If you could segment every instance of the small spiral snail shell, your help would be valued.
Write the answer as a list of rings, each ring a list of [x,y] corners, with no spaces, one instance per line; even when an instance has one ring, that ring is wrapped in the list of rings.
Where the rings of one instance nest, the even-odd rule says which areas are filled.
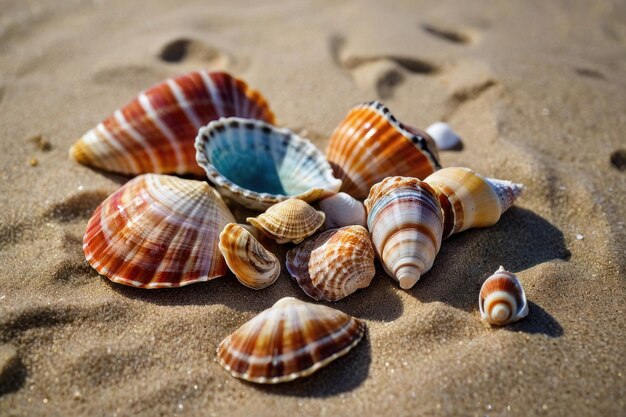
[[[506,271],[501,265],[498,270],[483,283],[479,297],[479,306],[481,317],[490,324],[495,325],[505,325],[516,321],[528,315],[528,305],[525,293],[519,280],[513,273]]]

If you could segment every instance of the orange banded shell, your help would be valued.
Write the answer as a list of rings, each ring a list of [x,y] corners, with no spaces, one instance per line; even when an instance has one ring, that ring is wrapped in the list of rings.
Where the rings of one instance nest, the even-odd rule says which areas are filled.
[[[524,290],[519,280],[516,275],[505,270],[501,265],[498,270],[484,282],[481,288],[479,298],[479,307],[482,318],[489,323],[495,325],[505,325],[511,323],[527,316],[528,314],[528,304]]]

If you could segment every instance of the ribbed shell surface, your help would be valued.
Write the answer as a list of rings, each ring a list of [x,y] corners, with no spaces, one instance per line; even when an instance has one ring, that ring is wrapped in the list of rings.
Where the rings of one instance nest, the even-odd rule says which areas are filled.
[[[479,296],[479,307],[481,315],[485,320],[492,324],[504,325],[520,319],[524,317],[528,314],[528,305],[524,289],[516,275],[501,268],[488,278],[482,285]],[[492,318],[492,309],[499,303],[504,303],[511,313],[510,316],[504,320],[496,321]],[[489,299],[489,305],[486,305],[486,299]]]
[[[425,133],[402,124],[391,113],[388,108],[378,102],[374,101],[354,107],[334,131],[330,139],[326,155],[337,177],[343,181],[341,190],[359,199],[366,198],[371,186],[387,177],[394,176],[405,176],[423,179],[439,167],[438,157],[434,141]]]
[[[260,93],[249,88],[246,83],[224,72],[211,72],[199,70],[157,84],[141,93],[133,100],[85,134],[70,150],[71,157],[80,163],[101,169],[125,174],[158,173],[189,173],[203,175],[204,171],[197,165],[194,144],[198,129],[211,121],[224,117],[236,116],[274,123],[274,116],[265,100]]]
[[[308,202],[312,202],[338,191],[342,182],[333,176],[333,170],[323,154],[310,142],[287,129],[276,127],[264,122],[237,118],[228,118],[212,122],[198,132],[195,145],[197,152],[196,156],[198,164],[205,170],[208,177],[216,186],[221,194],[251,209],[264,210],[274,204],[289,198],[298,198]]]
[[[255,218],[247,218],[247,222],[249,223],[269,237],[273,239],[278,243],[299,243],[319,229],[324,222],[325,218],[324,212],[315,210],[312,206],[299,199],[288,199],[272,206],[264,213]]]
[[[363,337],[365,330],[365,323],[344,313],[329,307],[307,303],[287,296],[246,323],[219,344],[217,354],[220,364],[234,376],[251,382],[269,384],[284,382],[309,375],[341,356],[349,352]]]
[[[145,288],[177,287],[218,277],[226,274],[226,265],[218,247],[219,233],[227,223],[234,222],[234,218],[218,193],[205,182],[189,180],[159,174],[146,174],[137,177],[127,183],[100,204],[89,221],[83,241],[83,249],[87,260],[99,273],[120,284]]]

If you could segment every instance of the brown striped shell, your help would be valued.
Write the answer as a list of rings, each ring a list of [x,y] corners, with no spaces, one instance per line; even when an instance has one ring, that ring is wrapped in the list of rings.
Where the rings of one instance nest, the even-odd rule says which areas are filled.
[[[505,270],[501,265],[498,270],[484,282],[481,288],[479,298],[479,307],[481,316],[484,320],[493,325],[505,325],[516,321],[528,315],[528,304],[524,290],[519,280],[516,275]]]
[[[397,281],[402,289],[409,289],[431,268],[441,245],[443,229],[441,207],[434,190],[427,184],[415,178],[401,177],[389,177],[373,186],[365,203],[368,214],[368,226],[376,252],[386,272]]]
[[[309,375],[338,358],[348,353],[364,337],[365,325],[362,321],[330,307],[308,303],[289,297],[285,297],[243,325],[220,343],[217,349],[217,354],[220,364],[235,377],[256,383],[271,384],[285,382]]]
[[[343,181],[341,190],[358,199],[364,199],[373,185],[387,177],[394,176],[402,176],[424,178],[439,168],[438,154],[433,140],[424,132],[400,123],[383,104],[375,101],[355,106],[334,131],[330,139],[326,154],[335,172],[335,176]]]
[[[374,262],[375,256],[369,234],[363,226],[347,226],[342,228],[330,230],[311,237],[287,253],[286,267],[294,279],[307,295],[316,300],[337,301],[353,293],[358,290],[369,286],[375,274],[375,267]]]
[[[269,251],[247,230],[241,225],[233,223],[228,223],[224,228],[220,235],[219,242],[219,248],[229,268],[240,283],[250,288],[259,290],[265,288],[274,283],[280,274],[280,263],[277,257]]]
[[[471,169],[462,167],[448,167],[435,172],[424,180],[437,192],[443,210],[444,226],[444,238],[456,233],[472,228],[485,227],[495,224],[500,218],[502,213],[509,209],[523,190],[523,185],[504,180],[483,177]]]
[[[281,244],[290,242],[295,243],[299,243],[319,229],[323,223],[326,215],[321,211],[317,211],[311,206],[305,202],[299,199],[288,199],[272,206],[265,212],[255,218],[250,217],[245,220],[269,237]]]
[[[224,117],[236,116],[274,123],[274,116],[265,100],[260,93],[248,87],[246,83],[226,73],[198,70],[157,84],[140,93],[136,98],[82,136],[70,150],[70,157],[82,164],[105,170],[126,174],[157,173],[168,173],[205,175],[196,162],[195,138],[199,128],[214,120]]]
[[[144,288],[160,288],[177,287],[197,282],[205,281],[224,275],[227,271],[226,264],[218,248],[218,234],[227,223],[234,222],[234,218],[218,193],[205,182],[182,179],[168,175],[146,174],[132,179],[100,204],[89,221],[83,241],[83,248],[86,259],[99,273],[120,284]]]

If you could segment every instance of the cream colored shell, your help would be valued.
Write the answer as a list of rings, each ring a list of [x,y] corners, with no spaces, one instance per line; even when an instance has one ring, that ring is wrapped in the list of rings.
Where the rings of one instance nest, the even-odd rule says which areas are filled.
[[[288,199],[272,206],[264,213],[255,218],[251,217],[247,218],[247,222],[251,224],[269,237],[273,239],[278,243],[299,243],[319,229],[325,221],[325,212],[317,211],[311,206],[305,202],[299,199]]]
[[[483,283],[479,297],[479,307],[482,318],[490,324],[495,325],[505,325],[516,321],[528,315],[528,305],[525,293],[520,281],[515,274],[507,271],[501,266],[498,270]]]

